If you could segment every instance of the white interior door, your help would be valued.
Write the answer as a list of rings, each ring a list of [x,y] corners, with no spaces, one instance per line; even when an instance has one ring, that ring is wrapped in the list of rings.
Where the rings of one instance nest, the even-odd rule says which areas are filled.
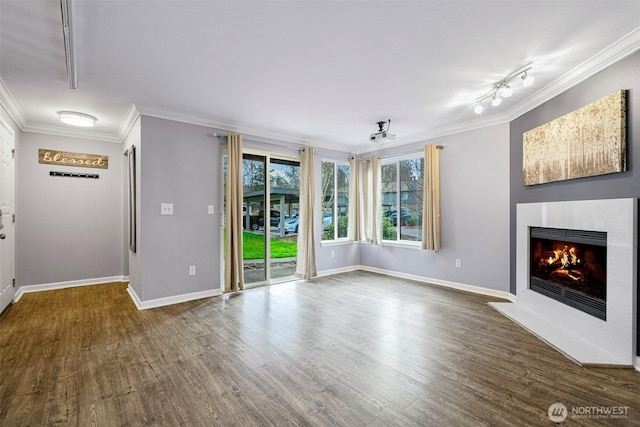
[[[0,313],[10,304],[14,297],[13,278],[14,280],[14,224],[13,220],[14,208],[14,162],[13,158],[14,138],[13,132],[9,128],[1,119],[0,122]]]

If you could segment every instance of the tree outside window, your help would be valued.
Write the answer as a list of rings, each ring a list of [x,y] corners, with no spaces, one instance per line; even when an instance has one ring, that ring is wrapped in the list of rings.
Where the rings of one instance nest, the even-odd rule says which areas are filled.
[[[384,163],[381,168],[382,216],[382,239],[387,240],[420,241],[422,237],[423,187],[424,177],[424,157],[417,157],[393,162]]]
[[[323,161],[321,166],[322,206],[323,240],[333,240],[346,238],[348,229],[349,165],[331,161]]]

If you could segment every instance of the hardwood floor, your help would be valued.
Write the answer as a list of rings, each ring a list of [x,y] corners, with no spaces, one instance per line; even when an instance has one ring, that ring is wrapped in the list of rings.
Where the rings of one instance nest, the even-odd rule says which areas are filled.
[[[116,283],[27,294],[0,317],[0,426],[70,425],[247,426],[285,425],[344,426],[522,426],[553,425],[546,414],[550,404],[561,401],[571,413],[563,425],[640,425],[640,373],[634,370],[582,368],[572,362],[485,304],[494,299],[365,272],[351,273],[254,289],[237,294],[138,312],[126,292],[126,284]],[[572,407],[628,407],[626,419],[572,418]]]

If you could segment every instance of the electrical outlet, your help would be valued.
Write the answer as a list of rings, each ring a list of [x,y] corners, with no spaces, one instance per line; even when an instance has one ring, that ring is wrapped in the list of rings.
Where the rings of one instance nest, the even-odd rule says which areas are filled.
[[[213,214],[215,213],[214,205],[208,205],[208,214],[212,215]]]
[[[456,259],[455,261],[455,265],[457,268],[461,268],[461,261],[460,259]]]
[[[189,266],[189,275],[193,276],[194,275],[196,274],[196,267],[194,266]]]
[[[335,252],[333,249],[331,252],[331,258],[335,258]]]
[[[161,203],[161,215],[173,215],[173,203]]]

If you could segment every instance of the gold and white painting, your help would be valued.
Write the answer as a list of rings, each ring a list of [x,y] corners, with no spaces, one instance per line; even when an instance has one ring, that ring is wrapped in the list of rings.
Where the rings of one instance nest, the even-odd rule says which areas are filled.
[[[626,91],[620,90],[608,96],[531,130],[523,134],[523,180],[525,186],[592,176],[622,172],[626,171]]]

